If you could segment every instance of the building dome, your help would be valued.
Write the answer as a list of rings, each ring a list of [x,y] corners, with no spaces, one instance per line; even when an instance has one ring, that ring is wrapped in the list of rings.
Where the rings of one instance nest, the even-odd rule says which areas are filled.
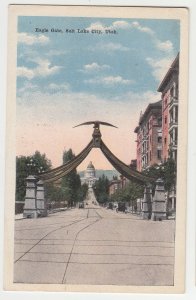
[[[91,161],[90,162],[87,167],[85,174],[85,177],[87,178],[91,177],[89,178],[92,178],[96,177],[95,171],[95,167],[93,165]]]
[[[87,169],[94,169],[95,171],[95,168],[93,164],[92,165],[92,161],[91,160],[87,167]]]
[[[93,166],[92,161],[90,161],[90,163],[88,165],[86,170],[85,171],[84,176],[81,180],[83,185],[85,183],[86,183],[90,189],[93,186],[97,179],[96,177],[96,173],[94,165]]]

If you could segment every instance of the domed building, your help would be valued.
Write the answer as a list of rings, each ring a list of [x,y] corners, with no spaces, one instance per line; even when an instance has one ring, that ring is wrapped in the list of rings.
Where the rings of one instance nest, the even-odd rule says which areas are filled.
[[[93,166],[92,161],[90,161],[90,163],[88,165],[83,178],[81,178],[81,180],[82,184],[86,183],[90,189],[91,187],[92,189],[92,187],[96,181],[97,180],[99,180],[96,177],[96,173],[94,165]]]

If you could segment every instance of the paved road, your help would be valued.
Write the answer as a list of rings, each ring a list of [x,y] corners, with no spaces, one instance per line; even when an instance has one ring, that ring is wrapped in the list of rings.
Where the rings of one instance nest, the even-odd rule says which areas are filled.
[[[128,214],[118,213],[102,208],[97,207],[85,209],[73,209],[49,215],[47,218],[15,220],[15,251],[14,282],[23,283],[53,283],[111,285],[173,285],[174,249],[174,220],[157,222],[142,220],[139,217]]]

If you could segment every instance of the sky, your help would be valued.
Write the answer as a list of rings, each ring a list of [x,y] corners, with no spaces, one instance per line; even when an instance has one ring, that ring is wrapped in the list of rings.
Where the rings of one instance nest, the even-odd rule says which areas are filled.
[[[102,139],[116,156],[127,164],[136,158],[136,135],[133,131],[137,125],[141,111],[145,111],[147,105],[160,100],[161,96],[157,89],[160,83],[180,49],[180,24],[178,20],[97,18],[59,17],[18,17],[17,73],[16,139],[17,155],[32,155],[36,150],[46,154],[47,158],[51,160],[53,168],[62,164],[63,151],[71,148],[75,154],[79,153],[91,139],[94,126],[84,126],[72,128],[76,125],[87,121],[96,120],[106,121],[118,127],[116,128],[101,126]],[[98,149],[93,149],[77,170],[85,170],[90,160],[97,169],[114,169]]]

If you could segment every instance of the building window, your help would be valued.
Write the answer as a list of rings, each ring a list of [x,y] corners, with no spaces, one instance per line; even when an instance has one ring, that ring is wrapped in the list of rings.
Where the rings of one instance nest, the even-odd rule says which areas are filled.
[[[158,117],[158,126],[161,126],[162,124],[162,118],[160,117]]]
[[[158,136],[158,140],[157,138],[158,143],[162,143],[162,137]]]
[[[164,138],[164,143],[166,146],[167,140],[167,138]]]
[[[157,157],[160,161],[161,157],[161,150],[157,150]]]
[[[165,124],[167,124],[167,116],[165,116],[165,118],[164,121],[165,119]]]
[[[151,150],[150,152],[150,156],[149,160],[151,161],[152,157],[151,159]]]

